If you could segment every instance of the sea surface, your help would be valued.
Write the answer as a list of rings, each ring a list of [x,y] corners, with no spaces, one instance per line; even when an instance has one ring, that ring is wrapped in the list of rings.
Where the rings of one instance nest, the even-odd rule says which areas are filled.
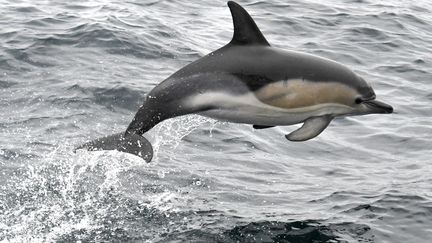
[[[318,137],[306,142],[296,143],[287,141],[283,136],[299,126],[254,130],[251,125],[225,123],[194,115],[167,120],[146,134],[156,150],[154,158],[150,164],[137,157],[116,151],[99,152],[73,151],[74,147],[90,139],[124,131],[148,92],[156,85],[180,68],[229,42],[232,35],[232,20],[225,1],[99,0],[50,1],[0,0],[0,242],[340,242],[432,242],[432,2],[427,0],[405,1],[339,0],[239,1],[251,14],[270,43],[276,47],[309,53],[335,60],[348,66],[370,83],[377,93],[377,98],[392,105],[396,111],[390,115],[370,115],[337,119]]]

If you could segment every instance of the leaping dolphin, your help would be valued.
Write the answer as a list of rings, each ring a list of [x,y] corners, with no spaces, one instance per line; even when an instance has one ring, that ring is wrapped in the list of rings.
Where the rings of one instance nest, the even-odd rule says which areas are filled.
[[[125,132],[98,139],[78,147],[93,150],[109,150],[113,149],[138,155],[148,162],[152,159],[153,153],[151,145],[142,135],[165,119],[194,113],[224,121],[251,124],[257,129],[303,123],[302,127],[284,136],[291,141],[304,141],[315,137],[321,133],[335,117],[371,114],[376,113],[393,113],[393,107],[377,100],[375,92],[367,82],[345,66],[334,61],[313,55],[291,51],[282,50],[271,46],[246,10],[232,0],[227,3],[231,11],[234,27],[233,38],[228,44],[182,68],[163,81],[148,93],[143,103]]]

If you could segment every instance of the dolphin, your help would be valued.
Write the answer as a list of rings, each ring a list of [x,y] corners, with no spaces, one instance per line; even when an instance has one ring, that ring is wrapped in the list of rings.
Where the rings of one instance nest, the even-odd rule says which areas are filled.
[[[109,150],[113,149],[134,154],[141,157],[148,162],[152,159],[153,151],[150,143],[142,135],[164,120],[175,117],[193,113],[228,122],[251,124],[256,130],[277,126],[285,126],[302,123],[302,127],[284,136],[291,141],[304,141],[315,137],[321,133],[335,117],[361,115],[377,113],[393,113],[393,108],[389,105],[377,100],[374,90],[366,81],[344,65],[328,59],[304,53],[279,49],[271,46],[246,10],[233,1],[229,1],[228,6],[231,12],[234,26],[233,38],[228,44],[180,69],[151,90],[146,96],[144,102],[125,131],[89,142],[79,147],[91,150]]]

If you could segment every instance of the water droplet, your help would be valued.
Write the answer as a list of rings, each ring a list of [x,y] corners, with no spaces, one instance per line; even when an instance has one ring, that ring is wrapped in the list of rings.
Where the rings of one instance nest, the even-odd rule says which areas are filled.
[[[165,178],[165,171],[160,171],[162,170],[158,171],[158,173],[157,173],[159,178]]]

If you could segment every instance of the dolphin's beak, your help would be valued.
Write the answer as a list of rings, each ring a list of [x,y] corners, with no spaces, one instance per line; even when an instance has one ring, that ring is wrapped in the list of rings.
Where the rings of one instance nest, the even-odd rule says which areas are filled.
[[[384,113],[389,114],[393,112],[393,107],[383,102],[376,100],[369,100],[363,102],[368,108],[371,113]]]

